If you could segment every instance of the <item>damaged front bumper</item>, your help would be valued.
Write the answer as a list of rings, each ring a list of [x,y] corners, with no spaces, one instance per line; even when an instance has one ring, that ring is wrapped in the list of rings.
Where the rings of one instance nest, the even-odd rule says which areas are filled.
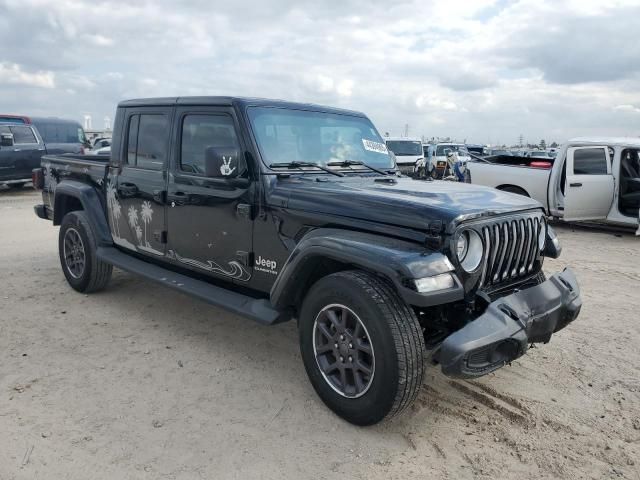
[[[492,372],[524,354],[530,343],[548,342],[553,334],[572,322],[579,314],[582,303],[579,287],[575,276],[569,268],[538,285],[498,299],[491,303],[482,315],[445,339],[436,355],[436,359],[441,365],[444,374],[451,377],[464,378],[478,377]]]

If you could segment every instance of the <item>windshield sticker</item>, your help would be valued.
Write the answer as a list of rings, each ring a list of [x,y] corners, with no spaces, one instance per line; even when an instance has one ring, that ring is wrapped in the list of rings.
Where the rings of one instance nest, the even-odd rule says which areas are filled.
[[[366,139],[362,139],[363,145],[365,149],[365,150],[375,152],[377,153],[388,154],[388,152],[387,148],[385,144]]]

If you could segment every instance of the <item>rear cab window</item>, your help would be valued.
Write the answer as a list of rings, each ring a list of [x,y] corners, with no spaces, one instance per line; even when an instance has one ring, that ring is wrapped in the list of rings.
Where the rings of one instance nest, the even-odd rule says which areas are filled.
[[[169,133],[169,125],[167,117],[162,114],[137,114],[129,117],[129,121],[127,137],[127,147],[126,164],[132,167],[150,170],[163,170],[167,157],[167,140]]]

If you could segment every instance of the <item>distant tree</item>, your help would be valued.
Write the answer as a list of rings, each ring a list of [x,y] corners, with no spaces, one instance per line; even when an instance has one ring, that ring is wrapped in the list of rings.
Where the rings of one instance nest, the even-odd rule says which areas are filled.
[[[543,138],[540,142],[539,147],[542,150],[546,150],[547,146],[546,148],[546,142]]]
[[[558,148],[558,143],[554,141],[550,146],[552,148]]]

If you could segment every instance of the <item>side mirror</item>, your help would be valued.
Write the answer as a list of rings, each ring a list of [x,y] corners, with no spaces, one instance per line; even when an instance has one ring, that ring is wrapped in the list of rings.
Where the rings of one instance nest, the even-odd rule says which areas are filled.
[[[14,138],[12,134],[8,133],[5,133],[0,135],[0,146],[5,147],[10,147],[14,145]]]
[[[213,178],[227,178],[229,179],[238,177],[239,171],[240,152],[237,148],[231,147],[223,147],[219,148],[213,147],[209,147],[205,149],[205,176]]]

